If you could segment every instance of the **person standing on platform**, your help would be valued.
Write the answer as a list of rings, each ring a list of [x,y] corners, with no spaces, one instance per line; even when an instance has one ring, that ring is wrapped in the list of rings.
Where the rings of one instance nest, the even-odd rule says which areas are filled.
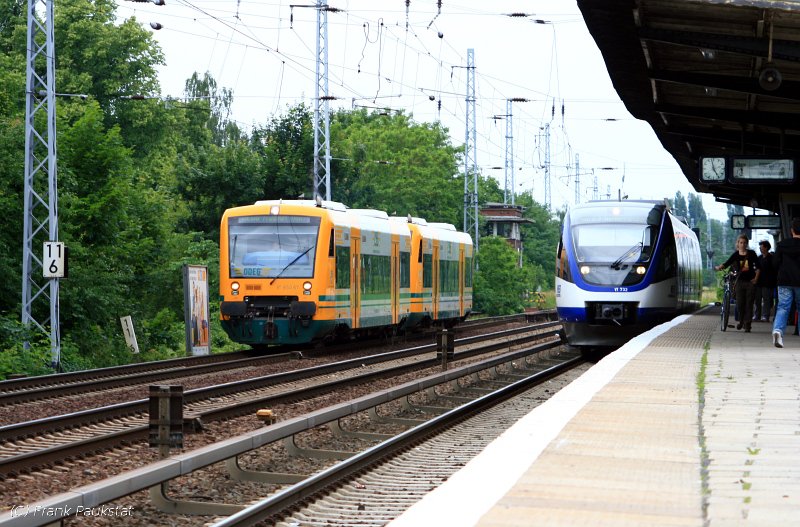
[[[737,330],[744,328],[746,333],[751,331],[752,311],[754,298],[755,284],[759,277],[758,258],[755,252],[748,248],[749,241],[746,235],[737,236],[736,246],[737,248],[725,262],[715,267],[716,271],[732,266],[737,273],[734,291],[734,295],[739,317],[737,326]]]
[[[777,284],[778,300],[773,325],[772,337],[774,346],[783,349],[783,336],[791,308],[800,297],[800,218],[793,218],[790,230],[792,237],[781,241],[777,244],[775,258],[777,269]]]
[[[753,321],[757,321],[768,322],[771,314],[776,285],[776,268],[774,264],[774,253],[770,253],[771,245],[768,240],[762,240],[759,244],[760,255],[758,257],[760,273],[755,290],[755,304]]]

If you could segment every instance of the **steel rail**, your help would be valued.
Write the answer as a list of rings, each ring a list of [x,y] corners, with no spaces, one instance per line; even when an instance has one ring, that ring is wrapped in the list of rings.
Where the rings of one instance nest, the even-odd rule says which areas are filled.
[[[284,404],[330,392],[338,387],[355,385],[382,377],[398,375],[413,370],[428,368],[441,364],[437,357],[409,364],[401,365],[379,372],[365,373],[279,394],[255,398],[184,416],[191,424],[239,416],[268,405]],[[128,430],[49,447],[45,449],[0,459],[0,475],[16,474],[55,461],[111,448],[120,444],[137,441],[148,433],[149,423],[138,426],[131,426]],[[126,417],[140,417],[144,422],[149,402],[144,399],[131,402],[8,426],[0,428],[0,440],[13,433],[11,440],[108,420]],[[239,381],[215,387],[198,388],[184,393],[184,404],[195,402],[225,394],[245,391],[272,385],[361,367],[367,358],[361,358],[335,363],[348,366],[332,369],[330,364],[262,377],[263,385],[255,385],[251,380]],[[463,359],[510,346],[506,341],[456,353],[453,360]],[[514,342],[521,343],[544,339],[558,335],[557,329],[529,336]],[[369,356],[369,364],[380,362],[387,354]],[[544,344],[548,346],[561,344],[561,338]],[[512,334],[518,333],[518,328],[508,331]],[[401,350],[390,354],[399,354],[410,350]],[[400,355],[391,359],[402,358],[409,355]],[[491,335],[504,334],[508,332],[498,332]],[[464,340],[474,341],[474,336]]]
[[[584,362],[583,357],[576,357],[511,384],[447,412],[349,458],[282,491],[223,520],[214,524],[213,527],[238,527],[255,525],[264,521],[273,521],[281,517],[285,511],[350,477],[385,459],[414,446],[440,431],[451,427],[470,416],[485,410],[524,391]]]

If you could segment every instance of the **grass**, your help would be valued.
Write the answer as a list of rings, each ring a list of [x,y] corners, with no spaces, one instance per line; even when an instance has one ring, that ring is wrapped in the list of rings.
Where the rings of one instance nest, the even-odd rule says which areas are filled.
[[[717,293],[718,294],[717,288],[703,287],[701,294],[701,305],[706,305],[718,301]]]

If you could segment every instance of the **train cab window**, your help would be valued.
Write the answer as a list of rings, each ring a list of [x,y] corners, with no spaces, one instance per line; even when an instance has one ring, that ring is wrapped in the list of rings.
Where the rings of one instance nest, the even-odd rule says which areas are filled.
[[[314,263],[320,225],[320,217],[269,215],[233,217],[229,219],[228,226],[230,278],[310,278],[314,276]]]
[[[330,257],[334,257],[335,255],[334,249],[335,243],[335,236],[334,229],[330,229],[330,236],[329,247],[328,256]]]
[[[567,252],[562,239],[560,239],[558,245],[556,263],[556,271],[558,277],[571,282],[571,275],[569,265],[569,261],[567,257]]]

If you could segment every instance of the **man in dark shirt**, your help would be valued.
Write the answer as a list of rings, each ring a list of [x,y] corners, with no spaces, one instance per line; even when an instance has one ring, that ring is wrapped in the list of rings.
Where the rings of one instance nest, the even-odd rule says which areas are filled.
[[[778,301],[773,326],[772,336],[774,347],[783,348],[783,336],[789,314],[793,305],[800,299],[800,218],[793,218],[791,225],[791,238],[780,241],[776,248],[776,254]]]
[[[769,252],[771,248],[770,242],[766,240],[762,240],[759,244],[760,255],[758,256],[759,266],[761,272],[756,283],[755,294],[755,307],[753,321],[759,321],[768,322],[771,314],[776,285],[776,270],[774,264],[774,254]]]

